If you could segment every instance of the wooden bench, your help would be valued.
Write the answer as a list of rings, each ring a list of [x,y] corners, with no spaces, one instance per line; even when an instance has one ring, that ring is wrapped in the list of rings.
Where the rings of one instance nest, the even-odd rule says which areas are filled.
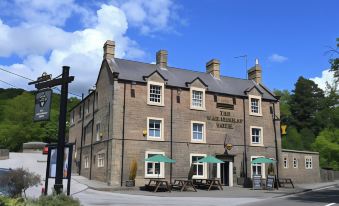
[[[152,189],[154,188],[153,192],[157,192],[160,189],[164,189],[168,191],[169,192],[171,192],[171,187],[169,183],[167,182],[169,181],[157,179],[150,179],[148,184],[147,184],[144,186],[148,189]]]
[[[194,185],[192,180],[188,180],[176,179],[172,185],[172,188],[176,188],[180,189],[181,193],[183,191],[187,191],[187,189],[192,188],[196,193],[197,191]]]
[[[294,185],[293,182],[291,178],[279,178],[278,181],[280,187],[285,187],[285,184],[290,184],[294,189]]]

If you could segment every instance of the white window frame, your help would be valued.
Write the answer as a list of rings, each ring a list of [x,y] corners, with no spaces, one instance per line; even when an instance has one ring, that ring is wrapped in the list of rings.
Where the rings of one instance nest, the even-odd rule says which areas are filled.
[[[87,169],[89,168],[89,156],[85,156],[84,159],[84,168]]]
[[[289,169],[289,160],[288,156],[284,156],[283,159],[283,168],[287,169],[288,167]]]
[[[305,156],[305,169],[312,169],[313,167],[313,163],[312,156]],[[307,161],[309,160],[309,162]],[[308,165],[307,163],[308,162]]]
[[[190,109],[197,110],[206,110],[205,105],[205,90],[204,88],[192,87],[190,89]],[[198,106],[194,106],[193,103],[193,91],[197,91],[202,92],[202,106],[200,107]]]
[[[99,121],[96,125],[96,141],[101,141],[101,126]]]
[[[261,96],[252,95],[248,95],[249,101],[249,114],[253,116],[262,116],[262,100]],[[258,113],[252,112],[252,99],[258,99],[258,108],[259,112]]]
[[[165,178],[165,163],[161,162],[159,163],[160,165],[160,172],[159,176],[158,174],[148,174],[147,171],[148,168],[147,167],[148,163],[152,163],[150,162],[145,161],[144,168],[145,166],[145,178]],[[150,154],[157,154],[155,155],[160,154],[165,155],[165,152],[153,151],[146,151],[145,154],[145,159],[148,158],[149,153]],[[153,161],[152,165],[154,169],[155,167],[155,163]]]
[[[191,142],[198,143],[206,143],[206,124],[205,122],[197,121],[191,121]],[[200,140],[193,139],[193,124],[202,124],[203,126],[203,130],[202,132],[203,138],[204,139]]]
[[[298,168],[298,159],[295,157],[293,157],[293,168]]]
[[[147,140],[160,141],[164,141],[164,118],[148,117],[147,118]],[[157,120],[161,121],[160,128],[160,137],[156,137],[150,136],[149,131],[150,127],[149,129],[149,124],[150,120]]]
[[[255,126],[250,126],[250,138],[251,146],[264,146],[263,141],[264,143],[264,136],[263,127]],[[259,143],[253,142],[252,139],[253,141],[252,134],[253,136],[252,132],[252,129],[260,129],[260,132]]]
[[[260,163],[261,165],[261,172],[262,178],[266,178],[266,174],[265,165],[264,163]],[[253,159],[259,158],[263,157],[264,159],[264,156],[251,156],[251,161],[253,161]],[[253,179],[253,166],[255,165],[251,164],[251,176]]]
[[[207,163],[193,163],[195,164],[203,165],[203,175],[193,175],[192,178],[195,179],[207,179],[207,174],[208,170]],[[201,156],[205,157],[208,155],[204,154],[192,153],[190,155],[190,167],[192,166],[193,162],[192,161],[192,157],[195,156]]]
[[[160,82],[148,81],[147,84],[147,104],[150,105],[160,106],[164,106],[164,88],[165,84]],[[150,101],[150,89],[151,85],[160,86],[161,86],[161,93],[160,102],[154,102]]]
[[[104,153],[101,153],[97,154],[97,167],[99,168],[104,167]]]
[[[75,111],[74,109],[71,113],[71,121],[70,119],[71,124],[73,124],[75,120]]]

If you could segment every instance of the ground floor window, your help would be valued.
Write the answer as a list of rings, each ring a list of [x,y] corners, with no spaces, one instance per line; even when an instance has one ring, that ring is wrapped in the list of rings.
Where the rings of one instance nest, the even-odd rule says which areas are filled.
[[[265,165],[261,163],[254,163],[256,164],[252,164],[251,171],[252,178],[255,175],[259,175],[263,177],[264,179],[265,177]],[[259,156],[253,156],[251,157],[251,161],[255,160],[255,159],[259,158]],[[260,158],[261,157],[263,156],[260,156]]]
[[[104,167],[104,154],[102,153],[100,154],[98,154],[97,157],[97,166],[100,167]]]
[[[305,168],[308,169],[312,169],[312,157],[310,156],[305,156]]]
[[[207,167],[206,163],[201,163],[197,162],[198,160],[203,158],[206,157],[206,154],[191,154],[191,167],[193,174],[193,178],[207,178]]]
[[[89,168],[89,158],[90,157],[86,156],[84,158],[84,168]]]
[[[152,162],[145,162],[145,177],[158,178],[164,178],[164,163]],[[160,154],[165,155],[165,153],[163,152],[155,152],[147,151],[145,155],[145,158],[149,158],[156,155]]]

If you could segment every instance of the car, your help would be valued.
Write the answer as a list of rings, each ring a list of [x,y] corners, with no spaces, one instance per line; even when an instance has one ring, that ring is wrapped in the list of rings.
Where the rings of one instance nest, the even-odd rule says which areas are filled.
[[[47,155],[48,153],[48,146],[45,146],[43,149],[42,154]]]

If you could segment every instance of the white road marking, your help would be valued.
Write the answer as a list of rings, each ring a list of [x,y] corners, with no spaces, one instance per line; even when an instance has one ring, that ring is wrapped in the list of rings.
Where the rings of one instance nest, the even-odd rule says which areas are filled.
[[[317,191],[326,189],[330,188],[335,187],[335,185],[331,185],[333,186],[323,187],[318,189],[314,189],[313,191]]]
[[[337,204],[335,203],[331,203],[326,205],[324,206],[331,206]]]
[[[310,190],[303,192],[291,194],[279,197],[271,197],[274,198],[281,199],[289,197],[291,197],[295,196],[300,195],[311,192],[323,190],[337,186],[335,185],[331,185],[333,186],[324,187],[316,189]],[[329,205],[324,205],[327,206],[331,206]],[[331,204],[333,205],[332,202]],[[335,202],[334,204],[336,204]]]

